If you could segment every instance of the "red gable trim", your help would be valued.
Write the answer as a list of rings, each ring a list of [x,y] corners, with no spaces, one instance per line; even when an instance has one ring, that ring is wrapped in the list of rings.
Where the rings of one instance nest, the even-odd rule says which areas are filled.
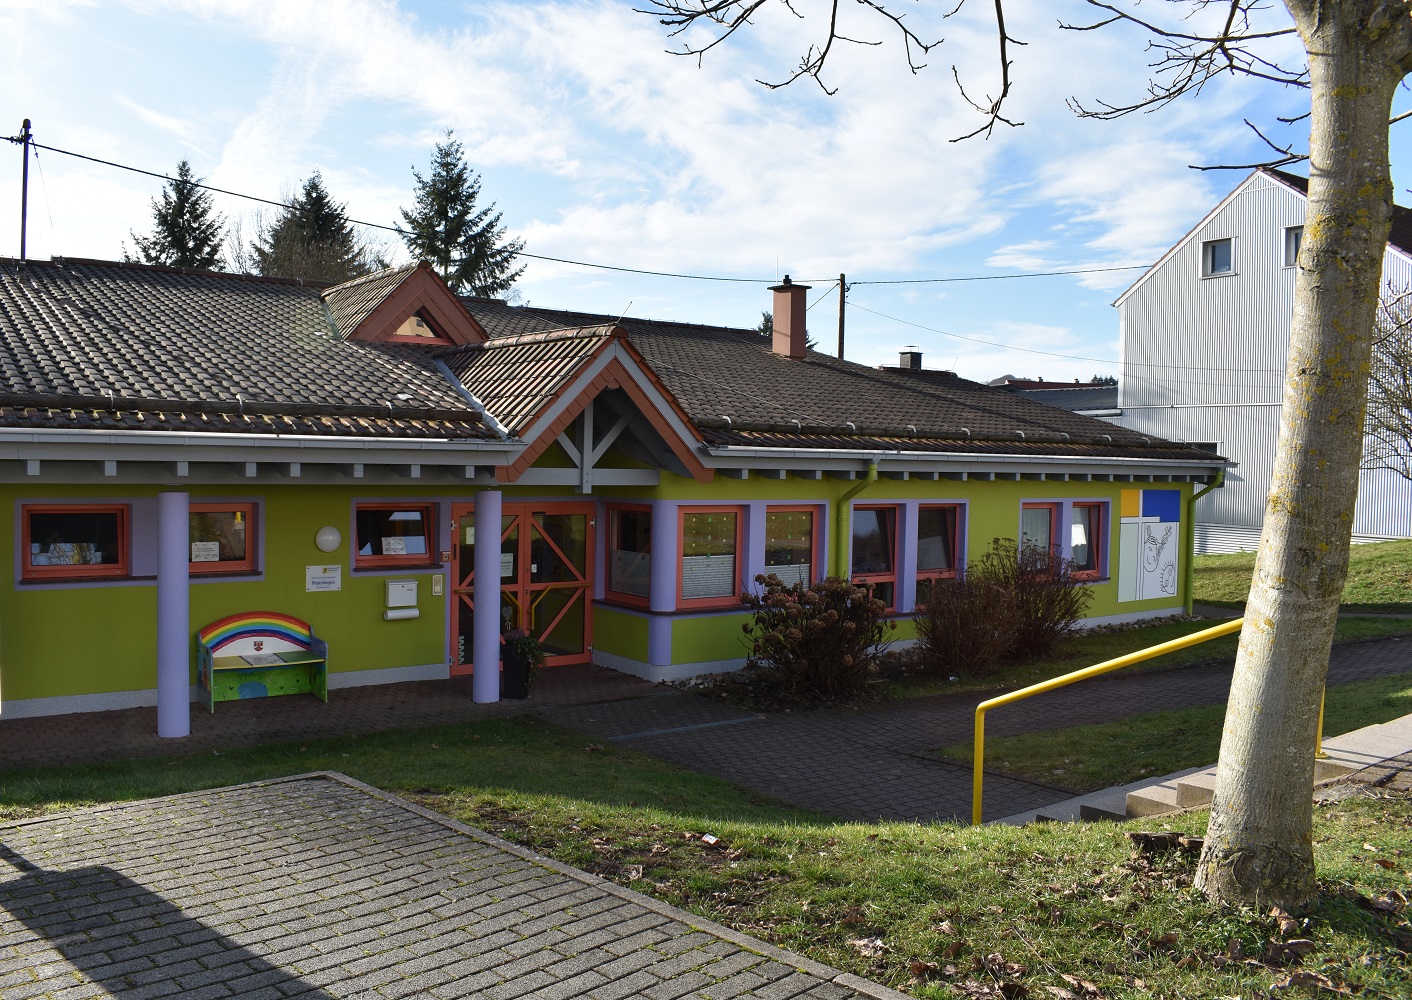
[[[488,335],[427,261],[422,261],[355,329],[349,332],[346,339],[367,342],[420,343],[429,346],[444,346],[448,342],[458,345],[477,343],[489,339]],[[397,337],[396,332],[407,319],[419,313],[441,337],[437,339]]]
[[[686,467],[696,482],[710,482],[714,472],[705,467],[693,449],[681,438],[638,384],[621,360],[613,357],[593,380],[581,388],[577,396],[541,434],[525,448],[518,459],[509,466],[496,468],[497,479],[502,482],[513,482],[526,472],[551,444],[585,409],[589,401],[607,389],[621,389],[660,435],[671,450]],[[679,411],[675,401],[655,377],[644,367],[640,370]],[[595,359],[613,342],[625,342],[615,335],[594,355]]]

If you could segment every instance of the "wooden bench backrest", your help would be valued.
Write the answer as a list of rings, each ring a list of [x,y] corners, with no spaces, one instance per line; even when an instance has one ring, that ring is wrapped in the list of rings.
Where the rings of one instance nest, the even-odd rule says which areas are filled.
[[[307,623],[295,617],[274,612],[244,612],[221,619],[208,625],[198,633],[199,642],[209,650],[212,655],[241,655],[309,650],[314,640],[311,628]]]

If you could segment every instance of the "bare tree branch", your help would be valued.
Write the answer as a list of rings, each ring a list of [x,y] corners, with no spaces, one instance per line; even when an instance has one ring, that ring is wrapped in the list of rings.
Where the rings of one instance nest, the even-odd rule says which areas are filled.
[[[1244,119],[1245,124],[1270,148],[1281,155],[1277,158],[1266,161],[1243,164],[1192,165],[1192,169],[1203,171],[1233,169],[1248,170],[1260,167],[1277,167],[1308,160],[1308,154],[1294,153],[1292,146],[1279,146],[1262,132],[1257,126],[1248,119]],[[1287,119],[1277,119],[1283,122]]]
[[[1405,291],[1395,294],[1390,288],[1380,303],[1370,373],[1363,468],[1390,470],[1412,482],[1412,293]]]
[[[685,40],[672,53],[700,58],[740,30],[770,0],[645,0],[645,6],[637,12],[653,15],[667,28],[669,37],[678,38],[695,25],[711,25],[712,33],[708,40],[697,42]],[[955,65],[951,68],[962,98],[986,119],[977,129],[952,141],[990,134],[998,123],[1014,127],[1022,124],[1006,116],[1002,110],[1013,86],[1008,46],[1025,44],[1006,33],[1003,0],[993,0],[999,52],[1000,87],[997,96],[977,100],[968,95]],[[865,40],[842,34],[839,23],[841,0],[830,0],[828,32],[821,41],[810,43],[794,71],[776,82],[757,79],[759,83],[773,90],[790,85],[803,77],[811,77],[827,95],[837,91],[826,84],[822,74],[836,42],[874,46],[882,44],[881,40]],[[915,75],[928,64],[921,60],[945,39],[926,42],[904,22],[906,15],[882,0],[852,0],[856,4],[891,22],[901,36],[909,69]],[[946,19],[960,13],[967,0],[957,0],[955,7],[941,16]],[[789,0],[778,2],[797,17],[805,19]]]
[[[1113,104],[1101,100],[1088,107],[1073,97],[1067,103],[1078,116],[1109,120],[1140,111],[1153,111],[1187,94],[1199,94],[1210,81],[1222,75],[1245,76],[1293,87],[1308,88],[1308,67],[1290,68],[1257,52],[1258,44],[1293,34],[1295,29],[1257,30],[1252,26],[1251,13],[1268,9],[1263,0],[1195,0],[1196,12],[1219,3],[1226,4],[1226,16],[1219,31],[1207,34],[1165,28],[1102,0],[1085,0],[1089,5],[1104,11],[1107,16],[1089,24],[1059,24],[1064,30],[1093,31],[1119,22],[1136,26],[1149,33],[1148,51],[1155,55],[1150,65],[1154,78],[1148,82],[1146,97],[1126,104]]]

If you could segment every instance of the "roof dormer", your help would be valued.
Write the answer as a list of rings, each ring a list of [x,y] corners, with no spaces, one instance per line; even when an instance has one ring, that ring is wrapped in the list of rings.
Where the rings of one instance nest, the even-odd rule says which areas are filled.
[[[344,339],[373,343],[393,343],[443,347],[477,343],[488,339],[488,335],[427,261],[414,265],[386,270],[329,288],[322,293],[335,327]]]

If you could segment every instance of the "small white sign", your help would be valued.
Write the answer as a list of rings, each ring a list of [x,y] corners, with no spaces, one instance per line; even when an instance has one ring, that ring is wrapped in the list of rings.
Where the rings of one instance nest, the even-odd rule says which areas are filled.
[[[381,538],[381,549],[383,555],[407,555],[406,542],[405,536],[393,536]]]
[[[336,565],[306,566],[306,592],[341,591],[341,563]]]
[[[502,578],[508,578],[514,576],[514,553],[508,553],[502,552],[500,565],[501,567],[500,574]]]
[[[190,562],[218,562],[220,558],[220,542],[191,542],[190,547],[191,551]]]
[[[463,544],[469,546],[475,545],[476,537],[476,531],[474,525],[469,525],[464,528],[463,536],[464,540]]]

